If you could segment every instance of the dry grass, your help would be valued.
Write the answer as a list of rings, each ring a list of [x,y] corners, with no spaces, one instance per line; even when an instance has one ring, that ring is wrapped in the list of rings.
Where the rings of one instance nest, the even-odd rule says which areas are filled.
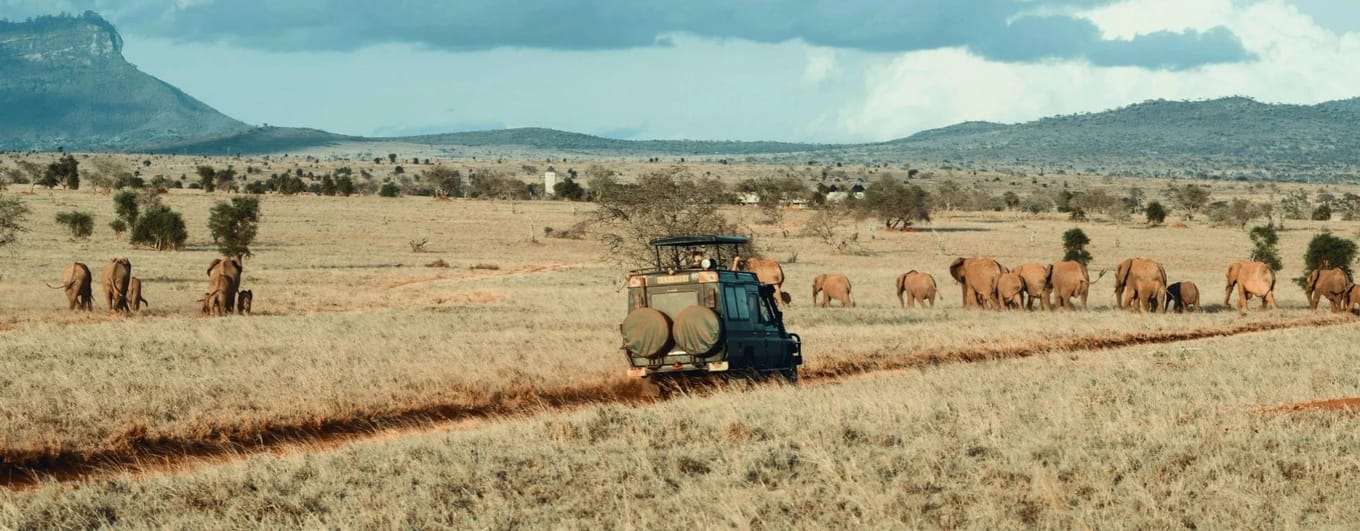
[[[545,401],[606,400],[623,385],[624,361],[618,352],[617,325],[625,304],[618,291],[623,271],[602,262],[598,245],[590,240],[531,239],[542,226],[567,227],[582,219],[590,205],[375,198],[266,197],[256,258],[246,263],[243,287],[254,290],[256,317],[213,319],[199,317],[197,299],[206,287],[205,267],[215,255],[205,232],[208,207],[227,196],[175,190],[164,201],[185,214],[191,236],[189,248],[168,254],[130,248],[107,230],[113,202],[102,194],[56,191],[27,195],[33,231],[0,253],[0,454],[7,463],[37,462],[57,456],[111,456],[137,448],[170,449],[343,427],[357,430],[460,414],[523,411]],[[1287,268],[1278,287],[1279,313],[1218,311],[1225,265],[1244,256],[1250,242],[1243,231],[1189,222],[1191,230],[1108,223],[1081,224],[1093,241],[1093,275],[1130,255],[1161,259],[1173,280],[1195,280],[1211,312],[1188,315],[1133,315],[1109,310],[1112,282],[1108,276],[1093,287],[1093,311],[1068,314],[965,312],[945,267],[954,256],[991,255],[1008,265],[1053,261],[1060,255],[1059,234],[1074,225],[1056,218],[1004,213],[938,215],[931,232],[887,232],[868,221],[843,228],[846,237],[857,232],[862,254],[839,255],[812,238],[784,238],[753,209],[733,209],[729,214],[757,231],[772,258],[799,257],[786,267],[786,289],[796,297],[787,322],[805,340],[806,374],[826,376],[873,370],[924,367],[945,359],[977,360],[1108,345],[1109,341],[1166,341],[1330,319],[1308,313],[1301,291],[1289,283],[1308,238],[1324,225],[1348,237],[1360,224],[1290,222],[1280,241]],[[68,313],[62,295],[41,285],[58,280],[62,265],[80,259],[97,272],[113,256],[129,256],[153,306],[137,317]],[[909,268],[932,272],[943,291],[937,310],[899,310],[892,281]],[[813,275],[834,271],[850,275],[859,307],[851,310],[810,308],[807,297]],[[71,242],[51,220],[55,212],[74,208],[96,212],[96,235],[88,242]],[[155,158],[148,175],[203,162],[192,158]],[[816,390],[848,409],[882,389],[836,398],[833,390]],[[1280,333],[1280,337],[1333,336],[1338,328]],[[731,175],[755,175],[769,168],[724,165]],[[793,210],[788,217],[789,232],[796,235],[807,213]],[[428,253],[410,253],[411,237],[429,237]],[[1227,183],[1221,193],[1261,194],[1262,190]],[[769,439],[787,443],[801,438],[792,432]],[[797,392],[784,398],[805,406]],[[426,268],[441,259],[448,268]],[[647,166],[629,162],[627,172]]]
[[[1351,450],[1359,446],[1353,413],[1328,411],[1262,416],[1256,407],[1360,393],[1360,376],[1345,345],[1360,340],[1360,328],[1349,326],[1320,334],[1310,330],[1274,332],[1177,344],[937,367],[822,386],[760,388],[637,408],[610,406],[575,413],[477,426],[475,430],[380,441],[327,454],[259,457],[186,475],[118,478],[74,488],[54,485],[28,493],[0,494],[0,527],[432,527],[483,528],[532,527],[758,528],[891,527],[1099,527],[1114,522],[1131,527],[1338,527],[1352,522],[1360,470]]]

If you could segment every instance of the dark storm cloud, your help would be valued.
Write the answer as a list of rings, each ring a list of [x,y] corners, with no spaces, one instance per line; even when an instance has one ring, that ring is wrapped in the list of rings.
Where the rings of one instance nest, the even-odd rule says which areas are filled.
[[[99,9],[127,31],[197,42],[222,42],[268,50],[350,50],[374,44],[405,42],[458,51],[511,47],[574,50],[616,49],[667,45],[666,35],[679,33],[771,43],[800,39],[814,45],[879,52],[899,52],[959,46],[988,58],[1008,62],[1030,62],[1048,59],[1085,59],[1099,65],[1183,69],[1205,64],[1250,60],[1250,55],[1231,32],[1221,26],[1206,32],[1160,33],[1127,40],[1103,40],[1097,28],[1088,20],[1055,14],[1063,9],[1105,5],[1106,0],[611,0],[193,0],[73,0],[65,3],[73,9]]]

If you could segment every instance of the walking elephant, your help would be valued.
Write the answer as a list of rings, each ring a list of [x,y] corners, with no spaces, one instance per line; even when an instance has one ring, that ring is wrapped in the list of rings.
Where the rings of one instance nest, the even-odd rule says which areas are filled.
[[[1355,306],[1360,303],[1360,284],[1353,284],[1347,294],[1344,300],[1344,311],[1354,311]]]
[[[1230,300],[1234,287],[1238,288],[1239,298],[1238,307],[1239,311],[1245,311],[1252,296],[1262,297],[1261,309],[1267,308],[1278,309],[1273,292],[1276,281],[1276,274],[1267,264],[1260,262],[1243,260],[1230,265],[1226,275],[1227,279],[1225,294],[1224,306],[1231,307]]]
[[[210,265],[207,272],[210,279],[210,293],[220,289],[221,293],[216,295],[222,299],[223,313],[232,313],[235,309],[235,302],[241,279],[243,268],[239,258],[215,259]],[[220,274],[224,279],[220,285],[213,278]]]
[[[1026,310],[1034,310],[1034,299],[1039,298],[1041,310],[1049,310],[1051,306],[1049,299],[1049,278],[1051,274],[1052,266],[1034,263],[1018,265],[1013,271],[1017,273],[1023,282],[1023,289],[1021,294],[1024,299],[1024,306]]]
[[[64,289],[68,301],[70,310],[92,310],[92,302],[91,273],[85,264],[78,262],[74,262],[66,267],[63,272],[62,284],[57,286],[47,285],[53,289]]]
[[[1352,287],[1352,283],[1348,275],[1342,270],[1338,268],[1314,270],[1307,278],[1306,291],[1311,309],[1316,310],[1320,299],[1325,296],[1331,303],[1332,312],[1340,312],[1348,294]]]
[[[104,269],[102,277],[103,291],[110,311],[129,312],[128,287],[131,276],[132,267],[129,260],[123,256],[112,260]]]
[[[773,260],[758,258],[750,258],[734,257],[731,269],[737,271],[747,271],[755,274],[760,284],[774,286],[775,299],[782,307],[786,307],[791,301],[791,296],[786,292],[781,291],[784,280],[784,275],[781,265]]]
[[[919,302],[923,308],[927,302],[932,309],[937,295],[937,286],[934,278],[930,274],[912,270],[898,277],[896,281],[897,296],[902,307],[915,307]]]
[[[242,290],[238,292],[237,305],[237,311],[238,315],[248,315],[252,313],[253,299],[253,294],[252,290]]]
[[[142,305],[145,304],[149,307],[149,302],[144,299],[142,295],[143,291],[143,286],[142,282],[139,278],[131,277],[128,283],[127,300],[129,305],[129,309],[134,312],[139,312]]]
[[[999,310],[1001,306],[997,299],[997,281],[1002,274],[1009,270],[991,258],[967,258],[959,257],[952,261],[949,267],[951,276],[961,285],[963,307],[970,308],[981,306],[993,308]]]
[[[1075,261],[1062,261],[1052,265],[1048,281],[1048,289],[1052,296],[1052,308],[1070,310],[1073,296],[1079,298],[1083,310],[1088,309],[1088,298],[1090,286],[1093,282],[1089,278],[1087,269],[1082,263]],[[1105,272],[1103,269],[1097,281],[1104,276]],[[1046,299],[1050,296],[1046,294]]]
[[[1132,280],[1127,287],[1130,295],[1130,309],[1139,312],[1147,311],[1154,313],[1165,310],[1167,302],[1167,286],[1160,278],[1145,278]]]
[[[821,307],[828,307],[832,299],[839,301],[843,307],[855,307],[851,293],[851,283],[844,274],[836,274],[820,274],[815,277],[813,283],[813,293],[812,300],[814,305],[818,305],[818,294],[824,295],[819,305]]]
[[[1001,307],[1006,309],[1017,308],[1015,309],[1023,308],[1023,299],[1022,295],[1025,290],[1025,281],[1017,271],[1012,271],[1001,274],[998,278],[996,285],[996,295]]]
[[[1177,313],[1183,313],[1188,310],[1199,311],[1203,311],[1199,301],[1199,294],[1197,286],[1192,282],[1186,281],[1182,281],[1169,285],[1166,290],[1167,302]]]
[[[1158,290],[1163,291],[1160,308],[1165,306],[1165,289],[1168,284],[1166,272],[1161,264],[1153,260],[1142,258],[1129,258],[1120,263],[1116,271],[1115,283],[1116,307],[1135,309],[1129,306],[1139,295],[1144,296],[1140,302],[1140,308],[1147,305],[1153,296],[1148,290]],[[1159,282],[1160,287],[1154,287],[1151,281]],[[1143,290],[1135,290],[1136,286],[1141,286]]]

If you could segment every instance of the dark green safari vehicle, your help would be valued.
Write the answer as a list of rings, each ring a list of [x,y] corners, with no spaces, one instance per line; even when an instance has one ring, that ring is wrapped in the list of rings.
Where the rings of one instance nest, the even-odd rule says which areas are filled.
[[[649,242],[654,251],[655,265],[652,269],[633,271],[628,278],[628,314],[620,328],[625,352],[631,367],[629,374],[635,377],[729,373],[753,376],[777,375],[796,382],[798,366],[802,363],[800,337],[785,330],[782,314],[775,300],[773,286],[761,286],[755,274],[726,267],[748,240],[742,236],[701,235],[664,238]]]

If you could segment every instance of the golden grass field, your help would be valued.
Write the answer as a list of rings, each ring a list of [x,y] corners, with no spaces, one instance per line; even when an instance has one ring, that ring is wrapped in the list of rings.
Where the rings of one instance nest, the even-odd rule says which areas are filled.
[[[214,319],[197,315],[208,263],[217,255],[205,229],[209,207],[229,194],[174,189],[162,200],[186,216],[190,245],[175,253],[133,248],[109,231],[113,203],[107,194],[40,190],[25,196],[31,231],[0,251],[0,450],[7,464],[94,474],[91,480],[26,484],[35,475],[10,465],[8,482],[25,488],[0,492],[0,527],[120,525],[186,527],[213,521],[229,526],[681,527],[694,525],[744,527],[1082,525],[1272,525],[1310,527],[1343,522],[1357,475],[1353,413],[1260,414],[1257,406],[1360,395],[1360,373],[1351,348],[1360,331],[1347,317],[1311,312],[1295,284],[1307,240],[1324,228],[1353,239],[1360,223],[1291,221],[1281,235],[1280,311],[1240,313],[1221,309],[1224,270],[1251,247],[1244,231],[1190,220],[1179,228],[1008,213],[941,213],[917,232],[888,232],[869,220],[849,226],[864,252],[847,256],[797,232],[809,213],[790,210],[788,239],[751,208],[733,207],[727,214],[757,232],[768,256],[783,261],[793,304],[785,320],[805,340],[804,386],[712,390],[654,405],[625,378],[616,327],[627,305],[618,290],[625,271],[606,262],[596,241],[544,238],[542,227],[565,228],[586,217],[590,204],[361,197],[266,196],[255,256],[246,262],[242,286],[255,291],[255,316]],[[1186,315],[1113,312],[1110,277],[1093,285],[1090,313],[965,312],[946,266],[956,256],[991,255],[1008,266],[1059,259],[1061,232],[1078,225],[1091,237],[1092,277],[1132,255],[1159,259],[1172,279],[1198,283],[1207,312]],[[332,430],[359,434],[428,427],[431,420],[478,419],[446,433],[399,436],[315,455],[289,450],[218,467],[214,459]],[[98,271],[114,256],[128,256],[152,307],[133,317],[110,315],[99,295]],[[97,312],[71,314],[60,291],[46,288],[75,259],[92,268]],[[942,293],[934,310],[900,310],[892,281],[910,268],[934,274]],[[822,272],[845,272],[853,282],[857,308],[822,310],[809,305],[811,277]],[[95,213],[97,230],[89,241],[72,241],[52,218],[74,208]],[[1269,191],[1241,183],[1213,183],[1216,198],[1259,197]],[[146,173],[192,167],[198,159],[157,157]],[[172,469],[119,477],[117,469],[141,470],[126,457]],[[407,241],[428,237],[428,252],[413,254]],[[177,465],[177,455],[196,453],[207,463]],[[769,168],[737,165],[734,175],[757,175]],[[1091,177],[1092,186],[1127,186]],[[438,258],[450,268],[423,267]]]

